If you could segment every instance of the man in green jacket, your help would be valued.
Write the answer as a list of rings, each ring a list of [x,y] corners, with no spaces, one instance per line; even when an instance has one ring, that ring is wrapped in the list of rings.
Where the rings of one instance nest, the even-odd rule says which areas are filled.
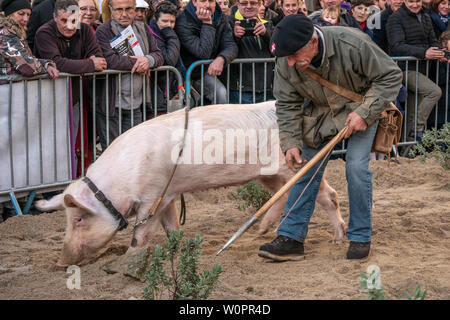
[[[291,15],[283,19],[275,28],[271,41],[271,51],[277,58],[275,70],[274,89],[281,147],[286,157],[286,161],[291,170],[296,171],[315,155],[321,148],[347,124],[349,128],[345,137],[348,138],[346,158],[346,176],[348,187],[350,213],[348,227],[346,234],[350,242],[346,259],[360,259],[369,256],[372,227],[371,211],[372,207],[372,173],[369,168],[369,157],[379,118],[381,113],[397,95],[402,81],[402,73],[390,57],[386,54],[362,32],[354,28],[338,27],[314,27],[310,20],[303,15]],[[263,257],[278,261],[299,260],[304,258],[303,244],[307,234],[309,221],[314,209],[315,202],[327,161],[323,165],[314,176],[320,161],[291,188],[276,239],[260,247],[258,254]],[[354,102],[321,85],[304,72],[307,68],[329,81],[363,96],[363,102]],[[304,194],[297,200],[306,187]]]

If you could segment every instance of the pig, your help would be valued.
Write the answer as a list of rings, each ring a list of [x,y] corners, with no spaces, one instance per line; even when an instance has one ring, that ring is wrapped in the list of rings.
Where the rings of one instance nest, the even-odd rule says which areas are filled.
[[[173,179],[154,216],[135,230],[128,252],[133,252],[147,244],[160,224],[168,234],[171,230],[180,228],[175,202],[179,194],[227,186],[241,185],[253,180],[259,181],[272,192],[278,191],[294,174],[287,166],[279,144],[277,120],[275,110],[275,100],[258,104],[226,105],[205,106],[192,109],[188,114],[189,121],[183,150],[180,159],[178,155],[183,141],[186,113],[184,109],[152,119],[130,129],[118,137],[87,170],[86,175],[101,190],[125,219],[136,216],[137,222],[146,217],[153,204],[157,200],[166,184],[174,164],[179,161]],[[35,205],[39,210],[65,209],[67,222],[63,248],[57,266],[82,265],[89,262],[116,234],[119,222],[97,198],[85,182],[79,179],[69,185],[63,193],[49,200],[39,200]],[[335,231],[333,241],[342,242],[347,227],[341,216],[336,192],[323,178],[317,201],[327,212]],[[259,234],[267,232],[280,217],[287,199],[287,193],[268,210],[259,226]]]

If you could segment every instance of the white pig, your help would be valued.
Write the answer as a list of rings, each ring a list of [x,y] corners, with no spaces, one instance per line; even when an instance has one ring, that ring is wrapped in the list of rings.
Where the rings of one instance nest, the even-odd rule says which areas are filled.
[[[161,222],[166,232],[180,228],[174,201],[179,194],[220,187],[244,184],[252,180],[258,180],[271,191],[275,192],[295,174],[287,168],[279,143],[274,100],[264,103],[248,105],[217,105],[194,108],[189,113],[189,123],[183,153],[173,179],[155,215],[136,230],[129,251],[146,245]],[[126,219],[137,214],[137,220],[143,219],[162,192],[176,160],[183,136],[186,111],[180,110],[142,123],[119,136],[89,168],[86,174],[111,202]],[[119,223],[96,197],[87,184],[80,179],[69,185],[63,193],[48,201],[43,200],[36,202],[36,207],[43,211],[57,208],[66,210],[67,224],[63,250],[58,264],[62,266],[87,263],[115,234]],[[335,231],[335,241],[343,241],[346,227],[341,216],[336,192],[323,179],[317,200],[327,211]],[[261,222],[259,232],[265,233],[281,215],[287,198],[287,193],[271,207]]]

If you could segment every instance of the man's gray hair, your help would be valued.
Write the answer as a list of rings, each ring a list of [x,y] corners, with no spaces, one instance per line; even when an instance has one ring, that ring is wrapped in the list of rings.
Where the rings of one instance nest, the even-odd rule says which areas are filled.
[[[113,0],[108,0],[108,6],[112,8],[112,4]],[[134,2],[134,6],[136,6],[136,0],[132,1]]]
[[[59,11],[62,10],[65,12],[70,12],[78,10],[78,2],[75,0],[58,0],[55,2],[54,11],[55,15],[58,16]]]

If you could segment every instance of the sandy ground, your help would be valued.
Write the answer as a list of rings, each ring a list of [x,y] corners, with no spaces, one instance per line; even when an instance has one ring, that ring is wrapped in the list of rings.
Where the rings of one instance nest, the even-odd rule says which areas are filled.
[[[270,263],[257,256],[258,246],[274,238],[275,233],[271,232],[262,237],[257,236],[257,224],[218,257],[214,255],[229,238],[254,212],[242,212],[237,209],[237,203],[229,198],[229,194],[235,187],[212,190],[186,195],[187,205],[187,221],[184,229],[187,236],[192,237],[198,232],[204,239],[203,252],[200,264],[200,270],[211,268],[214,263],[220,263],[224,270],[220,278],[221,283],[210,299],[360,299],[365,296],[360,291],[360,272],[366,273],[368,266],[377,265],[381,271],[381,282],[389,299],[405,299],[404,289],[411,293],[419,282],[427,291],[429,299],[450,299],[450,172],[446,172],[437,164],[430,162],[423,164],[416,160],[402,159],[401,164],[388,167],[385,161],[371,162],[374,173],[374,200],[372,254],[366,262],[350,261],[345,259],[348,242],[338,245],[332,244],[333,230],[324,211],[317,207],[311,221],[309,233],[305,245],[306,259],[298,262]],[[119,232],[94,262],[81,268],[81,288],[69,290],[66,283],[70,274],[54,267],[63,243],[65,224],[64,211],[31,216],[16,216],[0,224],[0,299],[128,299],[132,297],[140,298],[145,284],[135,279],[119,273],[109,275],[100,267],[125,252],[131,240],[129,229]],[[327,171],[328,182],[338,191],[344,221],[348,219],[348,205],[345,176],[344,161],[334,160],[329,163]],[[151,247],[166,242],[162,228],[152,242]]]

